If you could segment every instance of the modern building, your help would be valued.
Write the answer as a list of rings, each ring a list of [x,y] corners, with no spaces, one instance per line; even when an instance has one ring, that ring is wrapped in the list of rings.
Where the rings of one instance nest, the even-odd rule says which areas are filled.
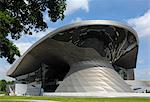
[[[135,93],[150,93],[150,81],[140,80],[125,80],[125,81],[131,88]]]
[[[113,21],[103,20],[90,20],[88,21],[84,21],[64,26],[53,31],[48,34],[31,46],[19,59],[12,67],[8,72],[7,75],[16,79],[19,84],[15,85],[18,93],[23,88],[21,87],[26,87],[22,93],[35,95],[35,93],[40,93],[42,88],[42,92],[99,92],[103,91],[108,92],[132,92],[130,85],[126,84],[124,80],[134,80],[134,68],[136,68],[136,64],[138,49],[138,37],[136,32],[130,27],[121,23]]]

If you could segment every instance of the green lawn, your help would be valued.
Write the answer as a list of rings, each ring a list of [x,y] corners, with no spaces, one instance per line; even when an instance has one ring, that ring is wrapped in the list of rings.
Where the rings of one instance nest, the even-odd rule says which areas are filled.
[[[13,102],[11,101],[16,102],[22,102],[24,100],[51,100],[55,101],[68,102],[150,102],[150,98],[74,98],[58,97],[52,97],[36,96],[0,96],[0,102]]]

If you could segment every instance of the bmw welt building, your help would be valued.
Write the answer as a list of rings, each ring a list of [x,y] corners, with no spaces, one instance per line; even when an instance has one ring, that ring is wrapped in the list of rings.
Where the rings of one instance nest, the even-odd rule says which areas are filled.
[[[126,84],[124,80],[134,80],[134,69],[136,66],[137,55],[138,49],[138,37],[136,32],[130,27],[121,23],[113,21],[103,20],[92,20],[88,21],[84,21],[64,26],[53,31],[48,34],[31,46],[19,59],[10,69],[7,73],[7,75],[16,79],[18,86],[15,87],[18,92],[22,92],[19,90],[26,90],[24,94],[35,95],[39,94],[41,91],[46,92],[92,92],[132,92],[128,84]]]

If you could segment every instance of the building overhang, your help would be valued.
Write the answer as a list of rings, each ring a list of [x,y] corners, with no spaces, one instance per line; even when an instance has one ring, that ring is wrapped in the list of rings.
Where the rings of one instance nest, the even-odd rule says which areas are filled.
[[[53,31],[48,34],[35,43],[18,59],[16,63],[15,62],[7,73],[8,76],[14,77],[25,74],[29,73],[35,70],[39,67],[42,62],[51,64],[53,63],[57,63],[62,62],[66,63],[71,59],[76,60],[74,61],[82,60],[82,58],[83,57],[92,58],[94,55],[95,59],[97,55],[99,57],[98,53],[94,50],[90,48],[81,48],[77,46],[73,43],[68,40],[70,38],[75,35],[73,35],[71,37],[66,34],[65,36],[65,32],[70,31],[68,32],[75,30],[73,29],[77,29],[76,31],[78,31],[78,29],[91,27],[94,29],[96,29],[93,27],[105,27],[106,31],[107,26],[113,29],[120,28],[124,33],[129,32],[135,37],[136,43],[135,47],[131,48],[134,49],[129,52],[128,50],[126,53],[122,54],[122,57],[119,57],[117,60],[116,58],[114,63],[115,63],[118,65],[122,65],[122,67],[124,67],[128,69],[129,68],[134,68],[136,67],[137,53],[139,41],[138,38],[136,31],[134,30],[130,27],[121,23],[115,22],[116,21],[102,20],[91,20],[87,21],[83,21],[78,23],[74,23],[69,25],[64,26]],[[93,55],[86,56],[81,56],[85,54],[82,53],[91,53],[94,52]],[[68,54],[71,51],[75,51],[79,53],[74,54],[73,56],[72,53]],[[129,67],[128,66],[129,63],[125,63],[125,61],[130,62],[130,65]],[[72,39],[70,40],[76,42],[76,39]],[[75,56],[80,56],[81,58],[77,57]],[[109,30],[110,32],[112,31],[110,30]],[[80,32],[75,32],[78,33]],[[133,57],[128,57],[131,56]]]

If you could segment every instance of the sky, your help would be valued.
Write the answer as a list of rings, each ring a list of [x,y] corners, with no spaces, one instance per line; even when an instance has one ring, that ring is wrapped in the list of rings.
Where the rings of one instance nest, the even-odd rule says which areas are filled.
[[[49,28],[45,31],[37,33],[33,32],[33,35],[23,35],[19,40],[15,41],[13,41],[19,49],[22,55],[33,43],[34,43],[47,34],[55,29],[56,29],[67,24],[68,24],[85,20],[112,20],[121,22],[126,24],[130,26],[137,31],[139,38],[139,49],[137,62],[137,66],[135,70],[135,79],[138,80],[150,80],[150,0],[67,0],[67,8],[65,12],[65,17],[63,21],[59,20],[57,22],[53,23],[49,20],[47,13],[44,14],[44,19],[48,24]],[[12,66],[5,60],[7,59],[0,59],[0,79],[12,80],[11,79],[11,78],[6,76],[6,71]]]

